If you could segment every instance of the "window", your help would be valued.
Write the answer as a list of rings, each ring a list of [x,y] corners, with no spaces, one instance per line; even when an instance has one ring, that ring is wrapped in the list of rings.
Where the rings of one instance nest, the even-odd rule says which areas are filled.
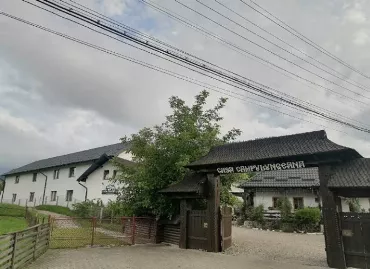
[[[278,197],[273,197],[272,200],[274,210],[275,209],[279,208],[279,202],[280,198]]]
[[[16,200],[17,194],[12,194],[12,202],[13,204]]]
[[[75,168],[77,167],[71,167],[69,170],[69,177],[74,177],[75,175]]]
[[[37,173],[33,173],[33,175],[32,182],[36,182],[37,178]]]
[[[57,193],[57,191],[51,191],[51,196],[50,201],[56,201]],[[68,193],[67,194],[68,196]]]
[[[301,209],[304,207],[303,198],[304,197],[295,197],[293,198],[294,210]]]
[[[29,201],[29,202],[33,202],[34,198],[34,196],[35,192],[30,192]]]
[[[16,176],[15,180],[15,184],[18,184],[19,182],[20,176]]]
[[[54,174],[53,178],[56,179],[60,178],[59,177],[59,169],[55,169],[57,170],[54,170]]]
[[[73,195],[73,190],[67,190],[66,197],[66,201],[72,201]]]
[[[103,180],[107,180],[108,178],[107,177],[109,174],[109,170],[104,170]]]
[[[115,179],[117,175],[117,170],[115,170],[114,169],[112,178]]]

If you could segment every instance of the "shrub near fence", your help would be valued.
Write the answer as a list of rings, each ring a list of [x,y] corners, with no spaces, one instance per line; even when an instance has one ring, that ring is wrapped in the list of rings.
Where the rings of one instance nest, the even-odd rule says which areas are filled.
[[[0,269],[6,269],[21,268],[34,260],[44,253],[48,249],[49,243],[49,239],[50,231],[49,224],[41,224],[18,232],[12,233],[6,235],[0,236]]]

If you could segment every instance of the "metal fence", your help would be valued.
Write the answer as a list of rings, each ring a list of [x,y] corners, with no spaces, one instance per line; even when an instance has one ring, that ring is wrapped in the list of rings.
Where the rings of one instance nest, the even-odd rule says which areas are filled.
[[[49,237],[50,233],[49,224],[40,224],[18,232],[11,233],[4,235],[0,236],[0,268],[5,269],[21,268],[30,263],[44,253],[48,249],[49,243]]]
[[[71,217],[67,218],[51,218],[51,239],[50,248],[73,248],[91,246],[110,246],[131,245],[139,243],[156,243],[157,224],[156,220],[152,218],[138,217],[125,217],[110,219],[99,219],[95,217],[91,218],[78,218]]]

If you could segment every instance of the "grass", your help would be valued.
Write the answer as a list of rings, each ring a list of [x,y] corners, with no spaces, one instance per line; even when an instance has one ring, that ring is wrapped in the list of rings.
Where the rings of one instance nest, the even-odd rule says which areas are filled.
[[[40,205],[35,207],[37,208],[35,209],[40,210],[47,211],[59,214],[73,217],[77,215],[70,209],[66,207],[59,206],[53,205]]]
[[[21,206],[9,204],[0,204],[0,216],[4,216],[21,217],[25,217],[26,212],[26,208]]]
[[[52,232],[50,244],[50,248],[76,248],[90,246],[92,241],[92,229],[82,228],[54,228]],[[121,245],[127,245],[128,243],[122,240],[112,237],[111,237],[99,232],[95,232],[94,241],[94,245],[103,245],[101,246],[114,245],[116,246]]]
[[[0,216],[0,235],[3,234],[9,233],[22,230],[28,227],[26,219],[22,217],[2,216]]]

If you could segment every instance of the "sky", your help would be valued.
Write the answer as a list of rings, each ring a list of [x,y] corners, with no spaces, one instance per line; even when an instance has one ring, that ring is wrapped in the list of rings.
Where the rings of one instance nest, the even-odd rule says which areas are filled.
[[[36,160],[119,142],[120,138],[135,133],[142,128],[162,123],[170,112],[168,99],[175,94],[190,104],[203,88],[70,41],[0,15],[0,174],[9,170]],[[152,9],[139,0],[83,0],[78,2],[128,26],[155,37],[196,56],[258,82],[305,101],[365,124],[370,125],[369,109],[370,97],[367,87],[370,83],[369,79],[355,72],[311,47],[265,18],[238,0],[151,0],[188,19],[240,47],[292,72],[348,97],[340,96],[322,88],[284,75],[252,58],[240,53]],[[366,75],[370,75],[369,59],[370,27],[370,2],[348,0],[280,0],[255,0],[263,7],[327,50]],[[370,135],[290,110],[280,104],[278,110],[287,114],[282,114],[262,106],[230,97],[223,112],[222,132],[234,127],[242,130],[241,140],[245,140],[325,129],[331,141],[357,149],[364,157],[370,156]],[[39,9],[21,0],[2,0],[0,6],[1,11],[114,51],[217,86],[227,90],[236,92],[244,98],[254,97],[236,88],[200,75],[189,70],[77,25]],[[365,85],[361,89],[317,69],[305,61],[316,63],[311,59],[316,59],[355,83]],[[267,34],[223,7],[217,1],[222,3],[305,54],[299,52]],[[224,94],[212,91],[208,105],[213,106]],[[249,32],[241,25],[282,47],[284,51]],[[239,24],[238,25],[208,9],[198,2],[206,4]],[[180,4],[181,2],[218,23],[214,23]],[[310,70],[328,80],[324,80],[299,67]],[[290,63],[274,55],[286,57]],[[288,52],[296,53],[300,58],[293,56]],[[270,49],[274,54],[262,48]],[[250,5],[250,0],[243,0]]]

